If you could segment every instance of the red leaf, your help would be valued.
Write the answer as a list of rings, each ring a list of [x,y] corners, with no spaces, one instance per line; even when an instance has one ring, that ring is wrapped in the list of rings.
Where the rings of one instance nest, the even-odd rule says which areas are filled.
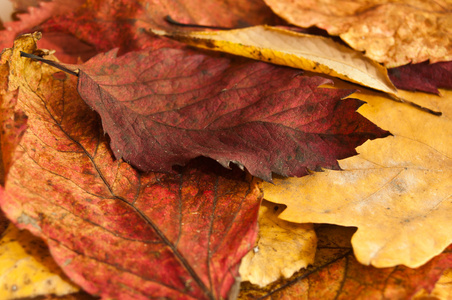
[[[146,48],[155,43],[155,38],[145,31],[151,28],[169,29],[173,30],[179,27],[171,25],[164,20],[165,16],[170,15],[177,21],[194,24],[229,27],[243,27],[260,24],[274,24],[277,18],[262,0],[243,1],[239,0],[186,0],[166,1],[144,0],[88,0],[83,7],[71,14],[61,15],[50,20],[41,26],[40,30],[44,32],[60,31],[72,34],[82,41],[95,46],[100,53],[121,46],[121,52]],[[163,43],[177,44],[172,41],[158,40]]]
[[[225,298],[238,275],[238,266],[241,258],[255,243],[260,191],[255,184],[191,168],[184,169],[180,175],[169,175],[153,173],[145,175],[139,173],[121,160],[114,161],[96,115],[78,96],[74,80],[48,66],[35,62],[26,62],[23,70],[13,69],[9,78],[21,86],[17,109],[23,109],[29,117],[27,130],[18,148],[22,155],[15,160],[10,170],[5,187],[0,189],[0,205],[8,217],[21,228],[25,228],[46,240],[55,259],[70,278],[88,292],[107,298],[130,299],[143,299],[163,297],[183,299],[202,299]],[[27,74],[25,83],[19,74]],[[12,64],[15,68],[21,64],[17,62]]]
[[[79,84],[79,93],[88,104],[101,115],[104,130],[109,134],[114,155],[124,159],[143,171],[170,171],[173,165],[183,165],[189,160],[198,156],[205,156],[215,159],[227,168],[231,161],[247,168],[251,174],[270,181],[272,172],[287,176],[302,176],[308,174],[308,169],[318,170],[322,167],[339,170],[337,160],[356,154],[355,148],[367,140],[387,136],[388,134],[354,111],[363,103],[355,99],[339,100],[350,94],[351,90],[342,90],[318,88],[320,84],[330,83],[326,78],[300,76],[300,71],[268,64],[208,56],[193,51],[164,48],[155,51],[143,51],[116,57],[116,51],[99,55],[80,67]]]
[[[423,63],[404,66],[387,70],[391,80],[397,88],[413,91],[421,91],[430,93],[439,94],[438,88],[452,89],[452,62],[442,62],[431,64],[425,62]]]
[[[50,2],[41,2],[38,7],[29,7],[27,13],[18,14],[20,21],[8,22],[4,24],[5,29],[0,31],[0,52],[5,48],[11,47],[15,38],[22,33],[32,31],[34,27],[40,24],[48,19],[52,16],[60,14],[64,14],[71,10],[75,9],[81,5],[82,0],[64,1],[66,0],[54,0]]]
[[[322,225],[316,229],[319,236],[319,241],[314,265],[297,273],[290,279],[279,282],[267,287],[263,291],[249,285],[244,285],[241,292],[240,299],[251,299],[272,297],[271,299],[349,299],[410,299],[419,291],[423,289],[431,291],[441,275],[443,271],[452,267],[452,246],[423,266],[416,269],[401,266],[379,269],[358,263],[354,257],[349,241],[354,229],[328,225]]]

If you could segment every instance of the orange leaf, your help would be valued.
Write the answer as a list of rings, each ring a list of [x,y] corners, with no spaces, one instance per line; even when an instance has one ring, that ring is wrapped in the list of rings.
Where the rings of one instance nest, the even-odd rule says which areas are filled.
[[[0,204],[6,215],[21,228],[26,228],[46,241],[55,260],[73,281],[90,293],[106,297],[146,299],[151,296],[185,299],[192,298],[201,299],[226,298],[236,279],[240,260],[255,243],[257,228],[257,214],[260,201],[260,191],[255,182],[244,181],[241,175],[227,174],[223,175],[199,168],[187,168],[174,175],[154,173],[141,174],[121,160],[114,160],[96,114],[78,97],[75,80],[49,66],[18,57],[20,50],[34,51],[37,36],[25,35],[16,40],[9,59],[9,88],[20,87],[16,109],[22,109],[28,116],[28,128],[18,147],[23,154],[15,159],[10,169],[5,187],[0,190]]]

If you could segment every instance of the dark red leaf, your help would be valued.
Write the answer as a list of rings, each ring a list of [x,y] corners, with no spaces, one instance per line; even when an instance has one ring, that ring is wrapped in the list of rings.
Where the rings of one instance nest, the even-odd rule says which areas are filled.
[[[438,88],[452,89],[452,62],[442,62],[431,64],[425,62],[423,63],[403,66],[387,70],[391,80],[397,88],[407,90],[414,91],[416,90],[430,93],[439,94]]]
[[[122,158],[143,171],[171,171],[172,165],[185,165],[188,160],[200,156],[211,157],[228,168],[230,162],[246,167],[251,174],[270,181],[272,172],[286,176],[302,176],[308,174],[308,170],[318,170],[322,168],[340,169],[336,160],[357,154],[355,148],[367,140],[387,136],[388,132],[381,130],[355,111],[363,103],[355,99],[340,100],[350,94],[350,90],[317,88],[329,80],[318,77],[303,77],[298,70],[262,63],[209,56],[188,50],[163,48],[155,51],[144,50],[116,57],[117,51],[99,55],[80,67],[79,84],[79,93],[88,104],[101,115],[104,130],[109,134],[115,158]]]
[[[238,274],[239,261],[254,244],[257,230],[257,215],[261,194],[255,182],[248,182],[239,177],[227,177],[192,166],[175,175],[153,173],[141,174],[121,160],[114,160],[96,114],[78,96],[74,77],[57,72],[51,67],[19,58],[19,49],[15,48],[9,81],[21,86],[16,109],[22,109],[28,116],[28,129],[22,139],[9,173],[5,187],[0,189],[0,204],[7,217],[21,228],[26,228],[46,241],[56,261],[70,278],[88,292],[107,298],[130,299],[168,298],[179,299],[225,299]]]

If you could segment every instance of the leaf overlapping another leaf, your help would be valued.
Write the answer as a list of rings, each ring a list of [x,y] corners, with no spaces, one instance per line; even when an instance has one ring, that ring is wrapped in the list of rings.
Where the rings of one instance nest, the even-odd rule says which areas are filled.
[[[359,109],[363,114],[377,124],[389,128],[394,136],[366,143],[358,148],[360,155],[340,161],[343,171],[339,172],[326,170],[308,177],[275,180],[275,185],[264,184],[265,198],[270,201],[288,205],[287,209],[280,215],[282,219],[293,222],[301,222],[326,223],[359,227],[352,240],[355,255],[360,263],[380,267],[390,267],[401,264],[414,268],[418,267],[443,251],[452,241],[451,227],[452,153],[451,141],[452,131],[450,115],[452,111],[452,102],[444,100],[435,95],[425,95],[416,97],[418,103],[441,109],[445,114],[440,117],[432,116],[400,104],[387,103],[380,97],[370,94],[362,94],[358,96],[368,101],[368,105]],[[415,99],[407,92],[403,92],[406,99]],[[451,91],[442,91],[450,98]]]
[[[370,266],[365,266],[356,261],[350,243],[350,237],[356,229],[327,225],[321,225],[316,230],[319,239],[315,263],[310,267],[295,274],[292,278],[274,283],[262,289],[258,289],[254,286],[245,285],[238,299],[242,300],[249,299],[341,299],[345,300],[352,299],[362,300],[373,299],[418,299],[413,297],[422,291],[430,292],[441,275],[443,271],[448,270],[452,264],[452,250],[450,246],[443,253],[433,259],[423,266],[416,269],[400,266],[389,268],[377,268]]]
[[[308,174],[308,169],[338,168],[336,160],[356,154],[354,148],[369,139],[387,136],[388,132],[380,129],[354,111],[363,103],[355,99],[341,100],[352,91],[317,88],[330,82],[325,78],[300,76],[300,71],[262,63],[207,56],[190,50],[162,48],[158,50],[145,50],[116,57],[116,51],[98,55],[80,67],[78,90],[82,98],[101,115],[104,130],[109,134],[114,155],[145,171],[170,171],[173,164],[184,165],[190,159],[200,156],[206,156],[216,160],[226,167],[232,162],[245,167],[253,175],[270,181],[272,172],[286,176],[302,176]]]
[[[338,35],[353,48],[359,51],[365,51],[367,56],[376,61],[383,63],[388,67],[395,67],[411,63],[420,63],[429,59],[431,63],[452,60],[452,20],[451,13],[452,5],[450,1],[417,0],[403,1],[368,0],[350,1],[331,1],[327,0],[307,1],[265,0],[274,12],[291,23],[303,27],[317,26],[328,31],[332,35]]]
[[[333,76],[391,94],[396,94],[397,90],[390,81],[385,68],[358,52],[336,42],[329,38],[300,33],[295,31],[268,26],[256,26],[242,29],[224,31],[192,32],[167,32],[159,30],[150,30],[156,34],[161,35],[202,48],[230,53],[280,65],[283,65]]]
[[[260,190],[255,183],[214,174],[193,167],[184,169],[180,175],[169,175],[153,173],[142,175],[121,160],[114,161],[96,115],[79,97],[76,91],[75,78],[55,71],[52,67],[20,58],[18,51],[34,52],[36,35],[20,37],[15,43],[15,47],[4,52],[11,70],[9,77],[9,88],[20,87],[16,109],[22,109],[28,116],[28,128],[18,147],[22,155],[16,158],[9,171],[5,187],[0,189],[0,205],[8,217],[21,228],[26,228],[46,241],[56,261],[71,279],[91,294],[107,297],[131,297],[135,299],[146,299],[150,296],[205,299],[225,298],[235,281],[240,260],[254,244],[258,209],[260,202]]]

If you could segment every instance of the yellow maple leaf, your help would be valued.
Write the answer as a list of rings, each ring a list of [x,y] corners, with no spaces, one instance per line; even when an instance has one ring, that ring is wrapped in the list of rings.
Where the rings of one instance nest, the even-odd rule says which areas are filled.
[[[281,0],[264,0],[274,12],[291,23],[303,27],[316,26],[326,30],[332,35],[338,35],[353,48],[361,51],[365,51],[367,56],[390,67],[395,67],[409,63],[418,63],[427,60],[434,62],[452,60],[452,2],[448,0],[435,1],[431,0],[400,0],[396,1],[380,0],[361,0],[353,1],[345,0],[333,1],[327,0],[305,1]]]
[[[289,278],[297,271],[313,263],[316,251],[317,242],[317,238],[312,224],[301,224],[291,223],[277,218],[278,214],[282,211],[283,207],[266,201],[263,201],[259,211],[259,226],[258,241],[256,247],[248,253],[242,260],[239,271],[243,281],[248,281],[261,287],[265,286],[281,277]]]
[[[425,106],[441,110],[444,116],[437,117],[415,109],[406,105],[385,101],[371,92],[355,96],[369,103],[359,108],[360,113],[379,126],[392,132],[394,136],[383,139],[367,142],[357,149],[359,155],[340,161],[343,171],[327,171],[300,178],[275,179],[275,185],[264,183],[264,198],[270,201],[287,205],[287,209],[279,217],[290,222],[307,223],[326,223],[359,227],[352,240],[353,248],[358,261],[366,265],[372,264],[377,267],[388,267],[401,264],[411,267],[418,267],[443,251],[452,241],[452,200],[452,91],[442,91],[445,97],[416,93],[403,92],[404,97]]]
[[[395,94],[398,92],[389,79],[385,68],[361,54],[328,38],[300,33],[270,26],[255,26],[242,29],[221,31],[193,32],[176,32],[170,33],[159,30],[150,30],[156,34],[166,36],[194,46],[233,54],[273,63],[325,74],[333,76],[391,94]]]

